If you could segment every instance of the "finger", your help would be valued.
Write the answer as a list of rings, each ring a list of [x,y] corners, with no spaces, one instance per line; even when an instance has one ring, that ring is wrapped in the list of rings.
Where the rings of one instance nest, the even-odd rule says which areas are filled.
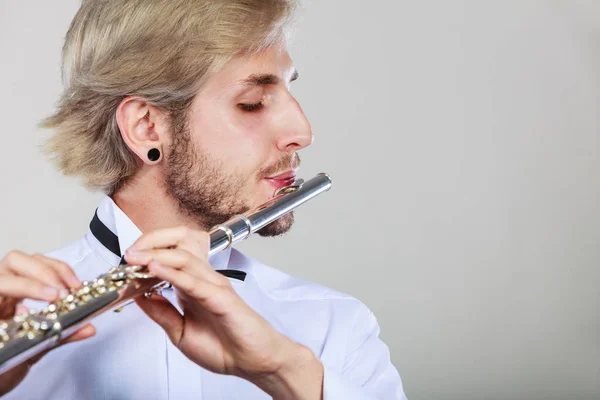
[[[96,330],[94,326],[90,324],[87,324],[66,338],[60,341],[60,345],[74,342],[79,341],[95,336]]]
[[[182,316],[176,308],[166,299],[162,296],[154,293],[149,299],[144,296],[138,296],[135,300],[137,305],[141,308],[144,313],[165,330],[173,344],[177,344],[180,342],[183,332],[184,325]]]
[[[51,286],[64,291],[63,294],[66,295],[66,285],[64,285],[60,277],[54,269],[38,259],[29,256],[19,251],[14,251],[5,257],[3,265],[5,271],[13,273],[22,277],[30,278],[34,280],[39,281],[47,286]]]
[[[143,235],[131,246],[128,252],[133,252],[142,250],[175,247],[186,250],[200,258],[206,259],[208,255],[209,243],[209,238],[208,233],[184,227],[178,227],[153,231]]]
[[[207,232],[202,231],[192,230],[190,234],[186,235],[179,243],[177,247],[180,249],[187,251],[201,259],[208,260],[208,254],[210,246],[210,237]]]
[[[207,262],[196,257],[187,251],[179,249],[156,249],[154,250],[146,250],[132,254],[126,254],[126,261],[132,265],[148,265],[153,260],[165,266],[185,271],[197,277],[206,279],[216,284],[223,284],[223,276],[215,271]]]
[[[67,264],[58,260],[47,257],[40,254],[34,254],[33,257],[41,261],[46,263],[50,266],[57,272],[61,279],[66,285],[69,289],[78,289],[82,286],[82,282],[76,275],[72,268]]]
[[[152,261],[148,266],[149,271],[156,277],[169,282],[176,288],[182,291],[187,295],[197,300],[203,308],[214,314],[221,315],[225,313],[228,309],[228,301],[227,294],[230,293],[225,285],[217,285],[204,279],[195,277],[183,271],[161,265],[157,261]]]
[[[17,313],[18,303],[23,299],[12,297],[4,296],[0,296],[0,320],[8,320],[13,318]]]
[[[0,295],[20,299],[27,298],[46,301],[53,301],[59,299],[59,290],[55,287],[45,285],[39,281],[29,278],[18,276],[4,274],[6,275],[0,275]]]
[[[15,313],[16,315],[23,314],[29,311],[28,307],[21,303],[20,303],[16,305]]]

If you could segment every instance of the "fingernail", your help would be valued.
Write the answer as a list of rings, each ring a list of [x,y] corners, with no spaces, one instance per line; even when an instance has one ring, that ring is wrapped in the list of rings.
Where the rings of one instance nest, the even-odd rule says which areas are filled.
[[[67,289],[63,288],[62,287],[59,291],[60,298],[63,298],[68,296],[69,295],[69,291]]]
[[[134,248],[130,248],[126,250],[126,254],[136,255],[140,253],[140,251],[138,249]]]
[[[132,261],[135,263],[148,264],[151,260],[151,256],[148,252],[144,251],[137,251],[133,252],[128,252],[125,257],[127,261]]]
[[[20,303],[18,304],[17,304],[15,313],[18,315],[23,314],[29,311],[29,309],[24,305]]]
[[[57,296],[58,295],[58,291],[56,288],[52,287],[45,287],[43,290],[44,298],[48,300],[54,300]]]
[[[158,277],[150,270],[149,270],[147,275],[150,277],[154,278]]]
[[[77,288],[81,285],[81,281],[75,276],[70,276],[68,279],[69,284],[71,287],[72,288]]]

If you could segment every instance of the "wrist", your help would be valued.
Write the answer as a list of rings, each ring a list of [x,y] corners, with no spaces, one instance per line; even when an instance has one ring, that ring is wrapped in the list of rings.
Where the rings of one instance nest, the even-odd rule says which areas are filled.
[[[322,400],[323,377],[324,373],[322,364],[310,349],[297,343],[290,341],[291,343],[289,350],[284,353],[281,364],[272,372],[259,377],[253,380],[253,383],[275,399]]]

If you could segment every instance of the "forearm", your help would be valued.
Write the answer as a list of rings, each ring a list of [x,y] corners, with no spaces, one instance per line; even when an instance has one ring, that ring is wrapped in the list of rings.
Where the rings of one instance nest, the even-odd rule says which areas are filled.
[[[276,372],[254,380],[253,382],[276,400],[284,399],[288,400],[322,400],[323,396],[323,382],[324,370],[323,365],[310,349],[298,344],[287,360]]]

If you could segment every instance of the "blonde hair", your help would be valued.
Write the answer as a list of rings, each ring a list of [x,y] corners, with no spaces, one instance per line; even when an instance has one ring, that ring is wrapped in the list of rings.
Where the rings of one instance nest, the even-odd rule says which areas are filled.
[[[181,119],[204,82],[233,57],[241,54],[258,52],[274,43],[281,37],[297,6],[296,0],[84,0],[67,33],[63,50],[63,78],[65,87],[55,114],[43,121],[42,126],[57,130],[47,143],[47,149],[65,175],[82,177],[86,187],[112,194],[136,172],[140,162],[122,140],[115,116],[117,107],[126,96],[136,95],[145,99],[148,103],[167,111],[175,121]]]

